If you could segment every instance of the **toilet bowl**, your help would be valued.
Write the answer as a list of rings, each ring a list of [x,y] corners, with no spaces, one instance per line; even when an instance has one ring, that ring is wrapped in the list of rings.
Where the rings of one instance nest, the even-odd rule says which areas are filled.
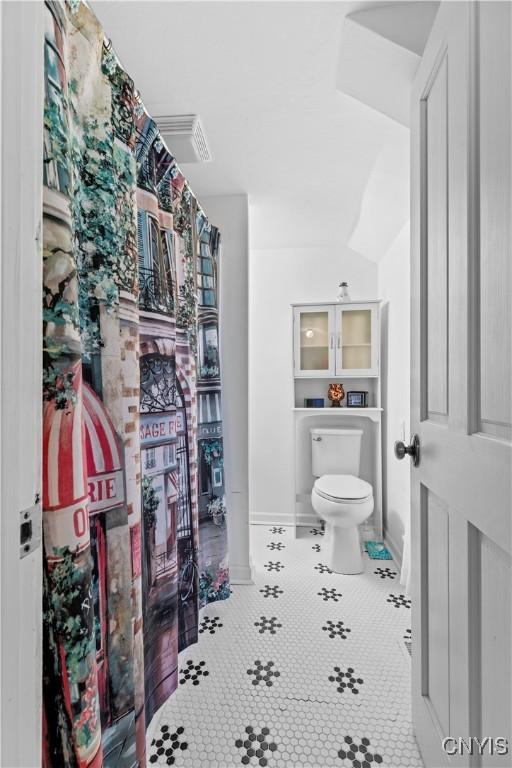
[[[373,490],[370,484],[358,477],[348,474],[326,474],[317,478],[312,489],[312,505],[314,510],[325,523],[325,545],[327,552],[327,563],[334,572],[345,574],[356,574],[364,571],[364,567],[358,526],[372,514],[374,506]]]

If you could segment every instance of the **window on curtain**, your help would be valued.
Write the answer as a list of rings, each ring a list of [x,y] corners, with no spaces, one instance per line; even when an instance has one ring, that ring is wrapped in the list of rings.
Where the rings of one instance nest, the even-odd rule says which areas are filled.
[[[152,216],[148,215],[149,260],[151,272],[150,278],[153,294],[153,308],[163,310],[170,309],[169,302],[170,297],[167,287],[167,281],[169,274],[165,260],[164,239],[161,235],[160,228],[156,219]]]
[[[46,6],[45,27],[45,43],[44,48],[46,80],[45,78],[46,99],[44,142],[44,185],[67,195],[69,180],[68,173],[62,158],[56,150],[57,140],[53,146],[49,135],[62,136],[67,133],[67,122],[64,104],[65,74],[62,53],[62,34],[59,20],[50,7]]]
[[[205,306],[216,306],[215,286],[212,260],[207,245],[201,242],[200,249],[200,254],[197,258],[197,274],[198,296],[198,304]]]
[[[160,241],[158,224],[152,216],[149,216],[149,234],[150,256],[151,269],[153,269],[155,276],[160,275],[160,254],[159,243]]]
[[[176,463],[176,450],[174,444],[169,444],[164,446],[164,466],[167,467],[174,466]]]
[[[172,235],[169,231],[162,229],[161,232],[161,239],[163,259],[163,263],[165,275],[165,281],[169,295],[174,300],[173,283],[173,248]]]
[[[219,376],[218,332],[217,324],[213,323],[205,323],[200,326],[198,335],[199,367],[200,378],[205,379],[213,379]]]
[[[145,468],[150,469],[156,467],[156,459],[155,448],[149,448],[145,450]]]
[[[199,445],[199,450],[200,464],[199,468],[200,474],[200,491],[201,495],[206,495],[211,493],[211,487],[210,468],[206,460],[202,447],[203,443],[201,442]]]

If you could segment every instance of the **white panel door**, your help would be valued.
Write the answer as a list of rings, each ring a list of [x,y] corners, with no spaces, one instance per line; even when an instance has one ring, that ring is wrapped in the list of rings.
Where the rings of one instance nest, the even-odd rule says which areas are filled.
[[[511,401],[512,302],[511,201],[511,4],[507,2],[442,2],[412,92],[411,136],[412,166],[412,329],[411,424],[420,441],[420,464],[411,468],[412,507],[413,673],[413,713],[417,739],[427,766],[512,766],[511,715],[511,448],[512,426]],[[447,755],[441,743],[444,737],[508,737],[510,754],[490,753],[488,744],[481,755]],[[455,742],[447,742],[448,751],[453,752]]]

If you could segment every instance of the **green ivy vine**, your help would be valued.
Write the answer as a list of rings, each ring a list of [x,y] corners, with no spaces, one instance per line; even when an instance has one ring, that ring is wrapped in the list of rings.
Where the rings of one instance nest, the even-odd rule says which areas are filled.
[[[146,475],[142,479],[142,504],[143,518],[145,529],[148,530],[156,524],[156,512],[159,505],[159,501],[152,483],[152,478]]]
[[[223,442],[219,440],[209,440],[201,443],[201,446],[204,458],[208,466],[211,466],[214,459],[218,459],[219,466],[223,466]]]

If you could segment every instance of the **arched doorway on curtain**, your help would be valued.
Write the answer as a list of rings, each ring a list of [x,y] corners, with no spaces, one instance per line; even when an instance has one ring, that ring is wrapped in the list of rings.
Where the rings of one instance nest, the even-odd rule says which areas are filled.
[[[140,419],[143,535],[142,576],[144,599],[144,645],[146,700],[146,719],[150,718],[177,686],[177,653],[196,639],[198,583],[196,561],[196,545],[192,513],[188,419],[186,401],[176,373],[176,359],[174,355],[151,351],[140,358]]]

